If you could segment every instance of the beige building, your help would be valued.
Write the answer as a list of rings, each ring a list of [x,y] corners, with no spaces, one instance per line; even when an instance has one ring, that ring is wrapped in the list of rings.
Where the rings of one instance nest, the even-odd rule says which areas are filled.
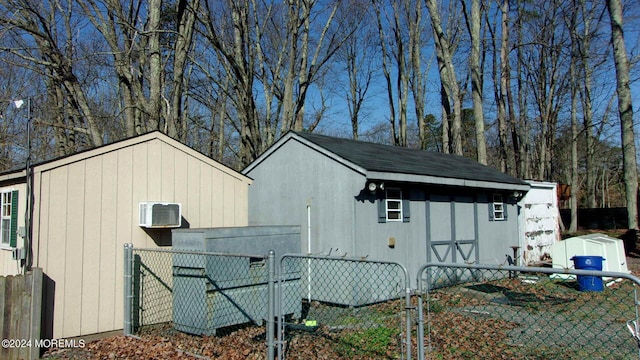
[[[133,243],[134,247],[147,248],[170,246],[170,229],[146,229],[139,226],[139,203],[155,201],[181,204],[182,227],[219,227],[247,225],[249,178],[158,132],[150,133],[33,166],[32,267],[41,267],[53,286],[53,311],[47,310],[47,318],[52,318],[52,338],[64,338],[123,329],[123,244]],[[27,196],[25,170],[0,174],[0,205],[2,209],[0,232],[0,275],[11,275],[21,272],[21,260],[12,260],[24,246],[24,239],[17,235],[24,228]]]

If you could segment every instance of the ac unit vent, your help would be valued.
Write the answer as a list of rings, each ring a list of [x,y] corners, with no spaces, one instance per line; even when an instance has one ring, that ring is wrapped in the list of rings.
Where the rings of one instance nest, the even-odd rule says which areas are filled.
[[[174,228],[181,227],[181,205],[178,203],[145,202],[144,202],[139,203],[139,226],[147,228]]]

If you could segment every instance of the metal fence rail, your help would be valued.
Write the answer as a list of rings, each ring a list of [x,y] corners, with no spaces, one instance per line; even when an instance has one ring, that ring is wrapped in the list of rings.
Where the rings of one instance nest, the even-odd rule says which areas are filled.
[[[426,264],[418,275],[418,359],[437,358],[528,358],[533,359],[638,358],[638,345],[630,330],[635,330],[638,318],[636,289],[640,280],[629,274],[596,271],[452,264]],[[577,275],[584,281],[602,282],[604,291],[594,291],[589,287],[580,289],[576,281]]]
[[[402,358],[411,359],[411,313],[408,275],[405,268],[397,263],[333,257],[287,255],[282,258],[280,265],[279,301],[278,336],[278,359],[305,359],[321,356],[328,358]],[[308,344],[314,345],[323,350],[323,355],[315,354]],[[301,305],[301,314],[292,314],[292,310]]]

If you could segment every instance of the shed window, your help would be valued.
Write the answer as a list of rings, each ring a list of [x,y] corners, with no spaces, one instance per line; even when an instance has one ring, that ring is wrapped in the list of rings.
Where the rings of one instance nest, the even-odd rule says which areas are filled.
[[[500,194],[493,194],[492,209],[492,219],[495,220],[506,220],[506,214],[503,200],[503,196]]]
[[[409,191],[404,191],[399,188],[390,187],[382,191],[377,193],[378,198],[377,203],[378,223],[395,222],[403,222],[407,223],[410,222],[410,199],[406,196]]]
[[[399,189],[386,189],[386,221],[403,221],[402,191]]]
[[[7,247],[7,246],[14,247],[16,246],[17,232],[17,208],[18,192],[15,191],[0,192],[0,237],[1,245]]]

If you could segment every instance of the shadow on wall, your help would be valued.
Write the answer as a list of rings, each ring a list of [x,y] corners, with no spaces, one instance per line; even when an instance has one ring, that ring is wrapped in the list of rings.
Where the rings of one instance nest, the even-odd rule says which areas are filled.
[[[172,239],[171,228],[142,228],[145,232],[154,242],[158,246],[172,246]],[[181,224],[180,228],[185,229],[190,228],[190,224],[183,216],[181,219]]]

